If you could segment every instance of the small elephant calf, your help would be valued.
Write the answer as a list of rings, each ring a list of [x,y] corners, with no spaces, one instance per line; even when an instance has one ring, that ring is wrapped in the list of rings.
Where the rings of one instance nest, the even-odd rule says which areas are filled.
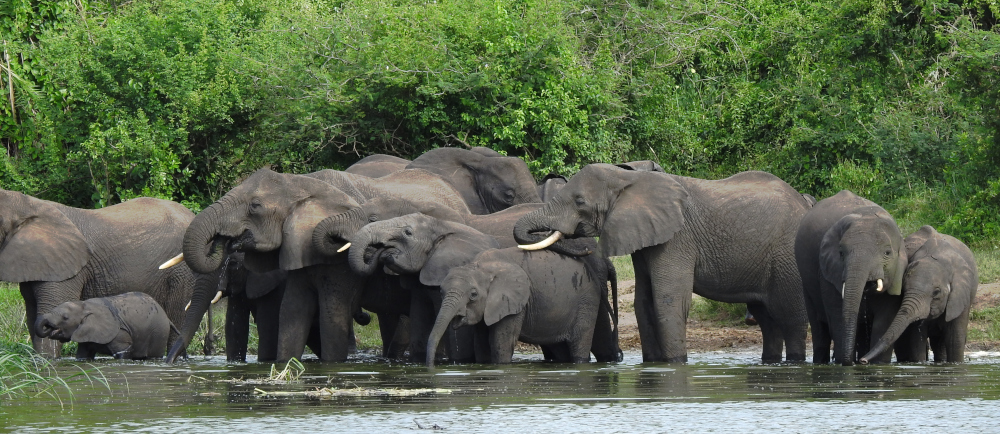
[[[93,359],[96,354],[108,354],[120,359],[135,359],[158,358],[164,356],[170,331],[173,326],[161,306],[149,295],[139,292],[131,292],[115,296],[66,302],[57,306],[50,312],[40,317],[35,329],[39,336],[66,342],[71,340],[79,344],[76,358],[81,359]]]
[[[490,363],[510,363],[517,341],[556,348],[564,346],[564,350],[555,352],[555,362],[588,362],[596,329],[603,324],[598,318],[602,303],[607,305],[608,261],[598,257],[573,258],[545,250],[527,251],[516,248],[494,249],[483,251],[471,263],[450,269],[441,286],[443,300],[427,345],[427,364],[432,367],[437,346],[448,326],[476,325],[487,334]],[[602,334],[611,338],[617,347],[617,331],[606,330]],[[617,311],[611,310],[613,316],[617,316]]]

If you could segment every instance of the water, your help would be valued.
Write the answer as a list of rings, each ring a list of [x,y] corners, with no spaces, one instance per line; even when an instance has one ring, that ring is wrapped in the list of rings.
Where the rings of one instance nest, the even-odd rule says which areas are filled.
[[[708,353],[692,355],[689,364],[643,364],[638,353],[627,353],[624,363],[575,365],[535,363],[531,354],[510,366],[477,365],[443,366],[433,369],[411,364],[389,364],[367,356],[342,364],[306,363],[306,372],[299,381],[286,384],[260,383],[269,374],[270,364],[228,364],[219,358],[198,358],[180,365],[97,361],[112,389],[74,384],[74,401],[64,409],[47,397],[4,402],[0,414],[3,429],[13,432],[258,432],[269,430],[324,432],[392,432],[428,429],[480,432],[656,432],[679,430],[687,432],[745,432],[765,430],[824,432],[834,429],[873,429],[882,432],[907,432],[938,427],[965,432],[995,432],[1000,411],[1000,353],[973,353],[966,365],[815,366],[811,365],[759,365],[757,353]],[[370,392],[376,395],[317,399],[295,394],[323,388]],[[60,371],[73,372],[78,364],[60,360]],[[425,395],[401,396],[400,390],[427,389]],[[273,396],[274,392],[291,392],[292,396]]]

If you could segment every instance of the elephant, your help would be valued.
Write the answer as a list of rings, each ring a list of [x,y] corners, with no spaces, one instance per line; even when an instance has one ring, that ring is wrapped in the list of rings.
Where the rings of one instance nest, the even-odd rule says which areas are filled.
[[[362,175],[374,178],[379,178],[404,169],[411,161],[399,157],[383,154],[373,154],[364,158],[353,164],[343,171],[347,173]]]
[[[314,322],[319,321],[320,359],[326,361],[345,361],[353,341],[351,318],[360,314],[361,295],[366,284],[364,277],[351,272],[344,255],[325,253],[314,246],[313,235],[316,224],[328,217],[340,214],[357,207],[366,200],[392,193],[426,201],[442,203],[467,212],[466,204],[451,186],[432,173],[421,170],[403,170],[377,179],[329,170],[304,175],[282,174],[261,168],[195,217],[184,236],[184,259],[192,269],[205,273],[218,269],[225,255],[220,247],[244,252],[244,262],[251,271],[263,272],[275,269],[286,270],[288,274],[279,314],[277,361],[300,358]]]
[[[351,268],[362,274],[373,274],[380,266],[401,275],[404,285],[412,290],[410,313],[410,358],[415,361],[425,360],[426,339],[434,322],[436,298],[441,281],[449,269],[467,263],[479,252],[506,244],[512,248],[514,243],[462,224],[415,213],[368,224],[355,234],[349,253]],[[598,326],[593,345],[594,356],[601,362],[621,360],[614,328],[618,318],[609,306],[600,306]],[[509,234],[517,218],[542,204],[523,204],[504,211],[486,216],[471,216],[473,222],[486,229]],[[607,258],[595,256],[574,260],[585,261],[592,270],[601,270],[604,275],[614,276],[614,267]],[[468,345],[462,348],[451,348],[464,352],[452,358],[477,358]],[[588,249],[586,243],[594,244],[592,239],[575,241],[582,247],[572,246],[568,250]],[[549,348],[543,346],[547,359],[555,357]],[[612,286],[612,291],[616,299],[617,287]],[[481,355],[478,359],[484,361],[488,359]],[[616,286],[616,279],[612,276],[611,280]]]
[[[470,263],[450,269],[441,284],[441,306],[427,343],[427,366],[433,366],[437,346],[448,327],[472,326],[486,329],[485,333],[476,334],[488,337],[489,362],[495,364],[510,363],[518,340],[533,344],[566,347],[553,361],[580,363],[589,361],[600,305],[607,304],[607,289],[605,283],[609,278],[606,270],[590,268],[588,262],[549,251],[525,251],[515,247],[497,250],[487,250],[480,253]]]
[[[835,361],[844,365],[854,365],[857,356],[868,353],[871,342],[883,335],[900,306],[903,275],[907,264],[907,254],[899,228],[891,215],[878,205],[844,189],[833,196],[820,201],[803,217],[795,238],[795,259],[799,271],[813,338],[813,363],[830,363],[830,345],[832,340]],[[887,363],[892,354],[886,353],[871,361]]]
[[[231,252],[220,267],[211,274],[215,277],[196,284],[190,301],[185,310],[185,317],[179,331],[180,337],[172,344],[165,361],[172,364],[188,345],[199,327],[203,317],[210,306],[223,297],[227,297],[225,327],[226,349],[227,360],[231,362],[245,362],[250,334],[249,323],[252,314],[257,327],[258,342],[257,361],[274,361],[277,357],[278,321],[287,272],[279,269],[260,273],[248,270],[244,264],[242,252]],[[310,333],[309,345],[315,354],[321,354],[317,333]]]
[[[157,266],[180,250],[183,233],[195,215],[179,203],[153,198],[139,198],[96,210],[79,209],[40,199],[14,191],[0,190],[0,267],[0,280],[19,283],[21,294],[25,301],[27,325],[35,351],[48,357],[59,357],[61,342],[41,339],[35,332],[38,319],[64,302],[116,295],[140,289],[149,294],[161,305],[172,322],[177,323],[183,318],[183,306],[190,298],[196,276],[186,266],[157,271]]]
[[[598,253],[604,257],[631,254],[636,276],[636,314],[644,361],[686,362],[686,322],[693,292],[704,297],[725,302],[744,302],[761,325],[763,340],[762,362],[780,362],[784,345],[787,361],[805,361],[806,318],[799,275],[794,265],[793,240],[800,220],[809,206],[796,190],[772,174],[754,171],[739,173],[722,180],[706,180],[659,173],[652,162],[623,167],[606,164],[589,164],[569,180],[566,186],[540,209],[522,217],[515,225],[514,235],[523,248],[533,250],[560,245],[562,237],[599,237]]]
[[[868,352],[858,361],[864,364],[879,357],[882,352],[887,352],[905,332],[912,335],[908,344],[902,347],[910,352],[896,350],[897,361],[919,362],[926,361],[926,340],[930,338],[935,362],[963,363],[970,311],[978,286],[978,270],[972,251],[962,242],[951,236],[939,233],[932,226],[924,226],[904,240],[908,261],[902,283],[902,297],[901,306],[888,329]]]
[[[435,173],[450,184],[459,192],[473,214],[490,214],[523,203],[536,203],[541,202],[534,179],[524,161],[515,157],[506,157],[486,148],[477,148],[473,150],[454,148],[436,148],[417,157],[406,168],[411,169],[422,169]]]
[[[550,173],[545,176],[537,185],[538,192],[541,202],[546,202],[558,192],[568,181],[568,179],[562,175]]]
[[[173,326],[162,307],[149,295],[141,292],[130,292],[124,294],[62,303],[49,312],[40,316],[35,332],[39,336],[64,342],[73,341],[78,343],[77,359],[91,360],[98,354],[107,354],[119,359],[142,359],[163,357],[169,335]]]

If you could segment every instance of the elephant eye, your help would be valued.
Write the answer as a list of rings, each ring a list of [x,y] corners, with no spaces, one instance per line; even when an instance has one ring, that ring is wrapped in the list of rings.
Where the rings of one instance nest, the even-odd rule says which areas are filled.
[[[579,196],[577,196],[574,201],[577,206],[581,206],[585,205],[586,202],[584,198]]]
[[[372,214],[368,216],[369,223],[370,222],[376,222],[379,220],[377,215],[376,214]]]
[[[259,212],[262,208],[262,204],[257,200],[255,200],[250,203],[249,208],[250,206],[250,212],[253,213]]]
[[[413,232],[411,228],[408,227],[404,229],[404,234],[407,236],[412,236],[413,234]]]
[[[887,255],[887,257],[892,255],[892,251],[890,250],[886,250],[885,255],[886,257]]]
[[[933,297],[936,297],[940,295],[942,291],[941,290],[940,288],[935,288],[933,292]]]
[[[509,200],[513,200],[515,196],[515,192],[511,189],[512,190],[508,190],[504,193],[504,197],[508,199]]]
[[[474,301],[477,300],[479,295],[477,291],[473,290],[470,294],[470,300]]]

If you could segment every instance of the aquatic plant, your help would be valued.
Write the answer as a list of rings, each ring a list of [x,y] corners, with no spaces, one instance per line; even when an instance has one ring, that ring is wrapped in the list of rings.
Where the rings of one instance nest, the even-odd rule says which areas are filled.
[[[89,370],[77,365],[79,372],[68,375],[62,375],[56,371],[53,365],[50,361],[35,354],[30,346],[23,344],[0,344],[0,399],[11,399],[20,397],[31,398],[41,396],[48,396],[59,402],[60,406],[65,407],[65,397],[72,402],[73,391],[70,387],[71,383],[86,382],[92,384],[97,383],[110,390],[107,379],[97,368],[91,365]]]

